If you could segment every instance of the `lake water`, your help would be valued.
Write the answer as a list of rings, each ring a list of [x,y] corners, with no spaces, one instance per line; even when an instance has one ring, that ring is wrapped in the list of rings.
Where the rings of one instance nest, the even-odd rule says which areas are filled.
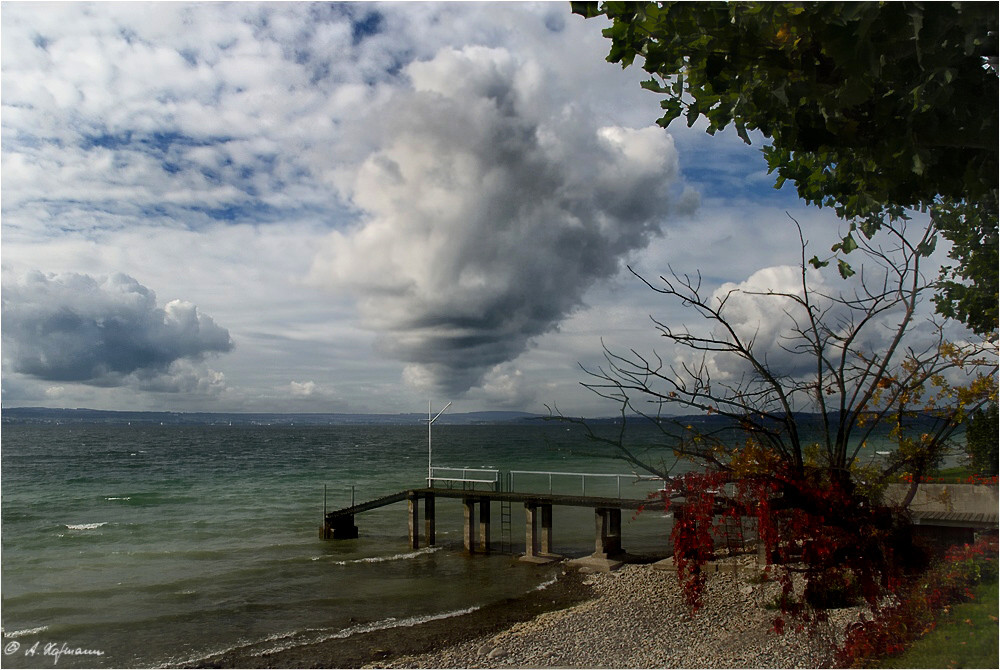
[[[2,618],[5,667],[149,667],[195,660],[234,647],[250,646],[263,651],[453,614],[528,591],[551,581],[559,567],[527,565],[506,554],[466,556],[461,547],[462,510],[459,500],[437,500],[437,547],[409,550],[405,502],[357,515],[358,540],[324,541],[317,538],[325,500],[330,509],[350,505],[353,485],[357,502],[424,485],[427,463],[426,426],[300,426],[4,425],[2,435]],[[587,440],[580,429],[558,423],[434,427],[434,465],[524,470],[628,473],[629,468]],[[554,550],[570,557],[593,552],[593,511],[556,507]],[[623,513],[623,547],[637,553],[665,550],[671,522],[659,511],[649,510],[635,518]],[[512,511],[514,550],[523,552],[524,515],[515,505]],[[51,655],[62,648],[101,652],[100,656]],[[493,545],[500,541],[500,513],[493,510]],[[639,433],[638,444],[655,442],[654,432]],[[622,496],[642,497],[626,480]],[[611,481],[603,492],[588,482],[590,494],[612,493]],[[558,486],[579,486],[570,477]]]

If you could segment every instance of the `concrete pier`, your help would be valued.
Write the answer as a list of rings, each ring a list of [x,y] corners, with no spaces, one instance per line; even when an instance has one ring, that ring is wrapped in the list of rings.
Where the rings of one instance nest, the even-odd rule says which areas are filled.
[[[409,544],[412,549],[420,548],[419,500],[424,499],[424,529],[427,546],[435,546],[436,498],[461,498],[464,518],[463,545],[468,553],[491,552],[491,506],[494,501],[507,505],[516,502],[525,504],[525,551],[521,560],[540,563],[561,559],[553,550],[553,506],[588,507],[595,511],[595,549],[592,555],[571,562],[585,569],[605,571],[617,569],[626,557],[622,544],[621,513],[623,509],[637,510],[646,506],[647,500],[590,496],[435,488],[423,488],[403,491],[338,510],[326,513],[319,534],[322,539],[349,539],[358,537],[358,528],[354,522],[354,514],[406,500],[408,505]],[[958,485],[921,485],[923,493],[916,498],[912,507],[915,528],[939,545],[943,541],[965,541],[977,530],[995,528],[997,523],[997,487]],[[888,498],[901,497],[904,492],[901,486],[890,487]],[[683,509],[676,505],[671,508],[675,515],[683,514]],[[509,517],[502,521],[508,528]],[[475,534],[478,521],[478,542]],[[479,504],[478,520],[475,508]]]
[[[479,500],[480,508],[479,523],[480,527],[479,534],[479,551],[485,553],[491,552],[490,529],[491,501],[488,497]]]
[[[535,501],[527,501],[524,503],[525,513],[525,553],[521,560],[537,563],[545,563],[561,558],[552,552],[552,542],[553,526],[552,505]],[[538,527],[539,517],[541,522],[541,533]]]
[[[359,535],[358,527],[354,524],[354,515],[343,515],[332,519],[327,519],[322,527],[320,527],[320,539],[356,539]]]
[[[623,554],[621,538],[621,508],[595,508],[595,523],[596,527],[595,540],[595,557],[607,559],[614,558]]]
[[[464,518],[463,535],[463,544],[466,551],[470,553],[474,552],[475,542],[475,526],[473,521],[474,517],[475,503],[473,499],[468,498],[462,500]]]
[[[419,498],[415,495],[407,498],[408,508],[408,523],[409,545],[412,550],[419,549]]]
[[[644,500],[618,499],[602,497],[512,493],[508,492],[465,491],[449,489],[428,488],[410,490],[329,513],[319,535],[325,539],[339,539],[359,536],[354,521],[354,513],[379,507],[406,499],[407,503],[409,545],[414,551],[420,547],[420,502],[423,498],[424,516],[424,533],[427,546],[435,546],[436,499],[440,497],[461,498],[463,510],[463,546],[468,553],[489,553],[493,547],[491,540],[491,506],[494,501],[523,502],[525,511],[525,550],[522,561],[542,563],[563,558],[554,552],[553,535],[553,507],[557,505],[594,508],[595,512],[595,553],[591,558],[609,565],[615,564],[616,557],[623,555],[621,536],[621,509],[637,509],[644,504]]]
[[[431,494],[424,495],[425,515],[425,536],[428,546],[435,546],[436,539],[435,532],[435,496]]]

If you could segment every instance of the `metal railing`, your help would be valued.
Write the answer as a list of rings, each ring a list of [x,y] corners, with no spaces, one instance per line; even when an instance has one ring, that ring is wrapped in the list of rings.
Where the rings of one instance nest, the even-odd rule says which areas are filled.
[[[621,498],[622,479],[635,484],[641,482],[660,482],[661,486],[665,483],[662,478],[650,475],[622,474],[589,473],[569,472],[541,471],[509,471],[508,490],[512,492],[515,491],[515,476],[542,476],[547,478],[548,493],[553,495],[554,489],[553,483],[555,478],[575,480],[579,480],[580,485],[579,494],[587,496],[587,479],[610,480],[615,479],[616,498]]]
[[[460,483],[463,489],[468,485],[475,489],[476,484],[485,484],[491,486],[494,491],[501,491],[501,471],[492,469],[472,468],[440,467],[436,466],[431,468],[430,475],[427,479],[428,487],[433,487],[435,482]]]

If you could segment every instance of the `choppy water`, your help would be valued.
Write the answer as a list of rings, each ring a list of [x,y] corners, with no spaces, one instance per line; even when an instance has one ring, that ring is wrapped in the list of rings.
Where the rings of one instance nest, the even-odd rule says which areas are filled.
[[[425,426],[283,427],[72,425],[60,426],[4,425],[2,437],[2,613],[4,667],[124,667],[155,666],[195,659],[241,645],[267,650],[453,614],[533,589],[551,580],[554,569],[519,563],[508,555],[466,557],[461,550],[461,506],[457,500],[438,500],[438,547],[409,550],[404,502],[357,516],[361,538],[347,541],[319,541],[325,484],[330,509],[350,504],[352,484],[358,501],[421,485],[427,472]],[[439,426],[434,433],[434,465],[532,470],[629,472],[622,462],[597,454],[576,428],[546,424],[535,426]],[[554,549],[570,556],[593,551],[593,517],[588,509],[556,508]],[[633,552],[663,549],[670,527],[660,513],[648,512],[623,522],[624,545]],[[523,551],[523,515],[514,510],[513,547]],[[51,656],[62,647],[103,652],[101,656]],[[494,512],[494,544],[499,540],[499,512]]]

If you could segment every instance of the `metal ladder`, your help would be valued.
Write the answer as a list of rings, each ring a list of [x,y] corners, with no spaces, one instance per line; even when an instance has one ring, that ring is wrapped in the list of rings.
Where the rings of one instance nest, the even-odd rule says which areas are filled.
[[[501,552],[506,553],[513,553],[511,525],[511,502],[508,500],[500,500],[501,522]],[[511,483],[509,480],[506,487],[509,493],[511,487]],[[499,481],[503,490],[503,480]]]
[[[509,500],[500,500],[501,522],[501,552],[506,553],[513,553],[511,530],[511,504]]]

